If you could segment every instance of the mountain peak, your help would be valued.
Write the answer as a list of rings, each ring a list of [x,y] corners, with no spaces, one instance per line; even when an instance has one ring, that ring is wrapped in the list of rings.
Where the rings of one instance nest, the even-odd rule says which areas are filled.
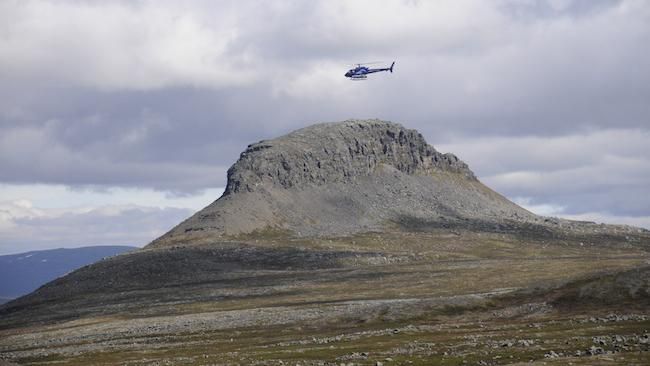
[[[290,236],[342,236],[365,232],[380,232],[390,230],[419,230],[423,228],[495,224],[508,220],[531,221],[538,218],[480,183],[465,163],[452,154],[442,154],[429,145],[418,131],[406,128],[399,124],[378,120],[348,120],[341,122],[316,124],[274,139],[261,141],[248,146],[228,172],[228,182],[223,196],[152,243],[149,247],[201,244],[263,232],[280,232]]]
[[[359,177],[373,175],[385,166],[389,166],[403,173],[411,175],[426,175],[436,172],[448,171],[461,174],[468,179],[477,179],[467,165],[452,154],[442,154],[429,145],[417,130],[408,129],[399,124],[378,120],[348,120],[341,122],[316,124],[293,132],[275,139],[262,141],[249,145],[237,161],[228,171],[228,180],[225,195],[245,191],[252,192],[263,186],[271,186],[286,188],[302,188],[309,186],[350,182]]]

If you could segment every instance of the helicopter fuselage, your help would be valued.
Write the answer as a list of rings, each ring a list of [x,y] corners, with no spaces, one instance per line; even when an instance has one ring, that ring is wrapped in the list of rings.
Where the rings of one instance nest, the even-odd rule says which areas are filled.
[[[395,62],[393,62],[389,68],[377,68],[375,69],[369,68],[360,64],[356,67],[346,72],[344,76],[353,79],[366,79],[368,74],[385,71],[390,71],[392,74]]]

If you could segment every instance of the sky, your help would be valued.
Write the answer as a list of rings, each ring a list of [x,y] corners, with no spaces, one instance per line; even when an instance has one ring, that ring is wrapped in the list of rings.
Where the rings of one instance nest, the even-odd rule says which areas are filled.
[[[226,183],[226,171],[249,143],[278,136],[313,123],[359,118],[380,118],[419,130],[438,151],[455,153],[489,186],[532,211],[544,215],[650,227],[650,15],[650,2],[643,0],[452,0],[200,1],[0,0],[0,255],[47,248],[98,245],[144,245],[219,197]],[[395,73],[374,74],[369,81],[351,82],[342,75],[355,63],[372,62],[395,63]]]

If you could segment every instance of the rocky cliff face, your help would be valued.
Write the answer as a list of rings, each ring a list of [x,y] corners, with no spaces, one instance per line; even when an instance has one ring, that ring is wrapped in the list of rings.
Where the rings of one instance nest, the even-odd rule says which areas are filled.
[[[471,180],[477,179],[466,164],[452,154],[443,154],[438,152],[424,140],[423,136],[415,130],[407,129],[398,124],[376,120],[351,120],[346,122],[320,124],[305,128],[276,139],[252,144],[241,154],[240,159],[228,170],[228,182],[225,195],[243,191],[254,192],[260,187],[271,185],[288,189],[335,183],[351,183],[357,178],[375,174],[382,165],[390,166],[402,173],[412,175],[427,175],[437,172],[452,172],[460,174]]]

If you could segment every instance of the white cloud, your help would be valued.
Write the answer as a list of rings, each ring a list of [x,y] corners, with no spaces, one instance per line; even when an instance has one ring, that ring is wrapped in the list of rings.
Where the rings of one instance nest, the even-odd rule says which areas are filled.
[[[268,81],[283,83],[278,74],[290,73],[299,77],[325,62],[347,63],[369,61],[365,56],[404,60],[405,70],[433,82],[440,73],[458,72],[470,89],[481,96],[522,83],[544,89],[547,80],[536,75],[540,68],[572,78],[604,76],[586,74],[596,64],[602,72],[625,62],[618,57],[631,52],[639,37],[648,34],[642,23],[650,10],[643,2],[629,0],[588,17],[578,18],[566,11],[553,18],[532,18],[523,20],[503,9],[523,4],[519,1],[452,0],[429,2],[390,0],[378,4],[373,1],[244,1],[240,2],[212,1],[177,2],[169,1],[5,1],[0,7],[0,36],[0,69],[6,77],[26,77],[34,80],[58,80],[104,89],[129,89],[144,90],[175,86],[224,87]],[[572,2],[554,0],[548,5],[560,11],[569,8]],[[579,68],[585,65],[574,58],[577,53],[593,64],[588,68]],[[602,48],[593,41],[607,43],[609,52],[603,55]],[[422,59],[417,71],[407,67]],[[309,98],[312,84],[308,82],[306,94]],[[438,70],[421,65],[441,65]]]
[[[200,210],[223,194],[223,188],[206,189],[195,195],[173,195],[168,192],[150,189],[115,187],[89,186],[72,188],[64,185],[29,184],[30,185],[0,184],[0,202],[9,201],[32,209],[34,206],[46,209],[68,209],[76,207],[94,207],[115,205],[120,206],[133,205],[147,207],[166,208],[170,207],[190,209],[196,211]]]
[[[159,236],[190,215],[193,211],[188,209],[143,207],[134,205],[118,205],[63,208],[36,208],[28,200],[0,202],[0,254],[4,254],[59,247],[76,247],[92,245],[129,245],[142,246]]]
[[[163,192],[146,189],[134,189],[115,187],[96,189],[89,188],[73,190],[63,185],[12,185],[0,184],[0,254],[59,247],[73,247],[93,245],[131,245],[142,246],[159,236],[195,212],[203,208],[220,196],[224,189],[212,189],[193,196],[172,196]]]
[[[112,139],[106,137],[98,139],[96,143],[82,142],[85,146],[76,146],[72,143],[66,143],[65,138],[58,135],[67,133],[68,126],[64,122],[53,120],[45,124],[44,128],[30,127],[18,127],[10,129],[0,136],[0,166],[5,168],[0,172],[0,182],[11,183],[28,183],[41,182],[76,185],[149,187],[180,192],[193,192],[225,185],[225,166],[219,166],[213,163],[176,161],[169,159],[162,161],[153,161],[133,156],[120,156],[130,149],[140,149],[140,141],[133,141],[141,138],[142,130],[147,130],[147,125],[140,125],[140,130],[130,130],[122,131]],[[130,182],[124,182],[124,177],[129,177]],[[93,126],[87,127],[81,126],[92,130]],[[107,154],[113,154],[108,159]]]
[[[577,214],[570,214],[566,212],[566,206],[556,204],[548,203],[535,204],[530,197],[515,197],[513,201],[528,210],[536,214],[544,216],[557,217],[573,220],[584,221],[589,221],[598,223],[627,225],[645,228],[650,230],[650,216],[633,216],[617,215],[605,212],[585,212]]]
[[[14,229],[16,226],[14,220],[18,218],[26,218],[37,217],[42,214],[42,211],[33,209],[32,204],[30,201],[22,199],[13,201],[5,202],[0,201],[0,230],[5,231]]]
[[[482,181],[499,192],[513,199],[532,211],[544,215],[558,215],[564,217],[593,217],[597,220],[612,219],[612,222],[631,223],[639,222],[644,225],[650,205],[650,198],[647,193],[650,181],[650,130],[618,129],[614,130],[596,130],[578,134],[553,137],[503,137],[463,138],[458,141],[436,146],[443,151],[452,151],[474,168]]]
[[[530,197],[516,197],[512,200],[522,207],[538,215],[547,216],[553,216],[562,215],[566,208],[566,206],[559,205],[546,203],[539,204],[535,204]]]
[[[350,85],[349,81],[342,77],[341,64],[323,62],[310,65],[307,69],[295,70],[287,70],[277,75],[276,76],[272,93],[277,97],[283,94],[298,99],[303,99],[322,100],[323,96],[330,100],[337,100],[338,103],[344,102],[348,95],[344,90]]]
[[[499,181],[505,183],[509,181],[514,185],[525,184],[545,184],[540,179],[547,179],[551,176],[558,175],[567,177],[571,174],[584,174],[595,167],[601,169],[603,173],[607,170],[610,174],[602,174],[597,178],[602,181],[613,179],[617,181],[630,180],[630,183],[649,178],[647,175],[650,163],[650,130],[638,129],[606,129],[559,136],[517,136],[461,137],[456,141],[435,145],[439,150],[453,152],[471,164],[485,180]],[[624,174],[611,174],[620,172],[625,169]]]
[[[525,191],[538,194],[556,192],[561,191],[565,193],[579,193],[588,190],[602,190],[606,188],[629,186],[643,186],[647,187],[650,180],[650,161],[644,157],[632,158],[627,158],[612,156],[602,156],[600,160],[588,165],[577,165],[563,169],[538,171],[532,169],[539,168],[532,165],[525,171],[512,171],[486,177],[482,179],[489,184],[510,191]]]
[[[645,228],[650,230],[650,216],[619,216],[605,213],[595,212],[586,212],[586,213],[570,215],[571,214],[560,214],[560,216],[571,220],[590,221],[599,223],[627,225]]]
[[[552,8],[556,10],[564,10],[571,6],[574,1],[575,0],[549,0],[549,3]]]
[[[255,71],[247,68],[246,52],[234,53],[230,50],[237,41],[237,26],[226,14],[218,13],[216,22],[206,23],[201,19],[200,9],[177,6],[172,3],[160,4],[156,1],[118,2],[71,1],[5,1],[0,6],[2,22],[0,48],[0,68],[5,76],[20,75],[34,79],[52,79],[105,89],[149,89],[177,85],[220,87],[251,83],[255,78]]]

